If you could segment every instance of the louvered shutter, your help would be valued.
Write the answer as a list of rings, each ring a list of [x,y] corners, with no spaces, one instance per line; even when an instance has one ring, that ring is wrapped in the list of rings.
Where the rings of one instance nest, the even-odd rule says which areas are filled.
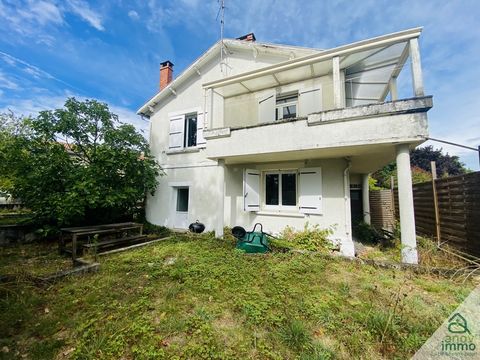
[[[198,113],[197,118],[197,138],[196,136],[197,146],[200,147],[205,147],[206,143],[206,141],[203,135],[204,125],[204,120],[205,118],[204,113]]]
[[[322,179],[321,168],[304,168],[299,170],[299,211],[306,214],[322,214]]]
[[[176,149],[182,149],[184,145],[185,118],[185,115],[178,115],[170,117],[169,145],[169,149],[175,150]]]
[[[244,210],[249,212],[256,211],[260,211],[260,171],[251,169],[245,169],[244,172],[243,190],[244,202]]]

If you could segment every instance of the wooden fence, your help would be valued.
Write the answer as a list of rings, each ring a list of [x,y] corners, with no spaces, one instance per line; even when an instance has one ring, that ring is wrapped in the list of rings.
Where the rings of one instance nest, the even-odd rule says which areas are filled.
[[[370,192],[369,201],[370,199],[370,211],[371,221],[371,225],[377,229],[385,229],[393,231],[395,222],[395,210],[393,198],[391,190],[375,190]]]
[[[472,254],[480,256],[480,171],[468,174],[439,179],[435,180],[439,214],[440,236],[442,242],[447,241],[452,245]],[[416,229],[418,234],[429,236],[436,238],[436,221],[432,181],[413,185],[413,189]],[[397,219],[399,218],[398,203],[398,192],[395,188],[394,193],[395,214]]]

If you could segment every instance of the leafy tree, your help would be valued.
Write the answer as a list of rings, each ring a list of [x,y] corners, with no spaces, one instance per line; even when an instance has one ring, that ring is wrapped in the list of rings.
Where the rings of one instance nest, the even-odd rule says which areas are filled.
[[[411,161],[411,165],[415,166],[428,172],[431,172],[431,161],[436,161],[437,177],[453,176],[463,174],[467,171],[463,163],[461,163],[458,156],[452,156],[448,154],[443,154],[441,149],[434,149],[432,145],[428,146],[417,148],[410,152]]]
[[[433,146],[425,146],[410,151],[410,155],[412,171],[412,183],[418,183],[432,180],[431,179],[431,161],[436,161],[437,177],[441,177],[452,176],[462,174],[468,171],[459,160],[458,156],[452,156],[448,154],[443,154],[441,149],[433,149]],[[392,162],[371,175],[377,181],[377,185],[386,188],[390,188],[390,177],[393,176],[397,184],[396,163]]]
[[[110,112],[107,105],[93,100],[79,101],[74,98],[68,98],[63,109],[41,112],[36,119],[10,119],[0,129],[0,149],[3,154],[0,160],[0,187],[22,201],[28,207],[34,212],[39,221],[56,226],[116,221],[134,214],[138,209],[139,202],[143,201],[148,192],[153,194],[157,185],[157,177],[161,172],[159,165],[150,155],[148,144],[142,135],[137,132],[133,126],[119,122],[117,115]],[[23,129],[16,132],[12,128]]]

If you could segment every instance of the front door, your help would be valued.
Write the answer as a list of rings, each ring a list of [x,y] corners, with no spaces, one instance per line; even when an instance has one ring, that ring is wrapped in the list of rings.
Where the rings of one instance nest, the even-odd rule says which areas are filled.
[[[188,229],[188,221],[189,199],[189,187],[180,187],[176,189],[176,204],[174,218],[174,227],[180,229]]]
[[[359,222],[363,221],[363,209],[362,194],[362,190],[360,189],[351,189],[350,191],[351,207],[351,213],[352,225],[354,226],[358,224]]]

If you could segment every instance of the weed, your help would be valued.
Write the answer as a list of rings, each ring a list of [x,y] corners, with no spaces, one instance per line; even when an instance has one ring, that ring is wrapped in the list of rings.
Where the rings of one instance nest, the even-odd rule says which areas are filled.
[[[310,343],[311,339],[307,330],[303,322],[297,319],[294,319],[289,321],[281,328],[280,333],[280,337],[283,343],[289,347],[294,349],[299,350],[306,347]]]

